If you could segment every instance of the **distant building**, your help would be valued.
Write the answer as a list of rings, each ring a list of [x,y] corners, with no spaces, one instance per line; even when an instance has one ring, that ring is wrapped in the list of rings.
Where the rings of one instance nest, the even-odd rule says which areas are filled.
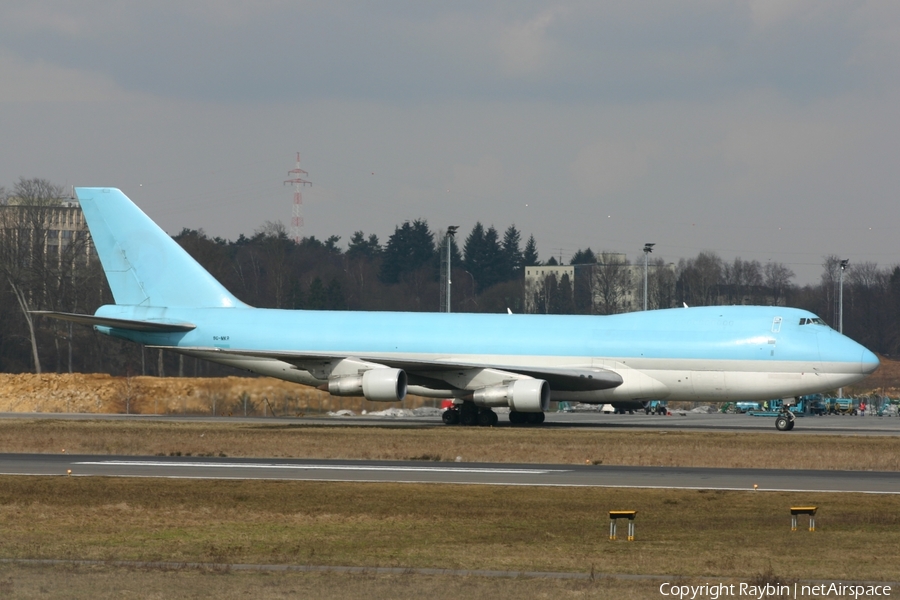
[[[582,314],[611,314],[641,310],[643,306],[644,264],[629,264],[625,253],[602,253],[597,256],[598,262],[585,264],[536,266],[525,267],[525,307],[527,313],[539,313],[570,312]],[[674,262],[662,266],[648,265],[649,308],[666,308],[670,306],[658,306],[654,298],[660,295],[652,293],[656,285],[671,285],[674,294],[675,270]],[[564,293],[571,293],[571,299],[554,297]],[[564,277],[568,280],[569,287],[560,288]]]
[[[46,205],[23,204],[14,197],[10,197],[6,205],[0,206],[0,236],[5,238],[5,243],[10,243],[29,253],[41,252],[45,259],[56,259],[61,267],[67,250],[70,246],[76,246],[76,253],[65,258],[81,264],[89,264],[96,255],[80,204],[74,200],[62,200],[57,203]]]

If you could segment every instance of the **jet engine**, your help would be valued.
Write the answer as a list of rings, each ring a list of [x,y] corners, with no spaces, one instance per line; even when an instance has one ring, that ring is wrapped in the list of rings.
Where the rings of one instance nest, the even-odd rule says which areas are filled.
[[[550,392],[549,385],[546,381],[534,379],[518,379],[507,385],[494,386],[476,390],[473,394],[473,400],[476,405],[485,407],[508,406],[512,411],[534,413],[543,412],[549,409]]]
[[[350,375],[331,378],[328,382],[328,392],[336,396],[364,396],[368,401],[383,402],[394,402],[402,400],[407,394],[407,375],[403,370],[390,368],[377,368],[368,370],[360,375]]]

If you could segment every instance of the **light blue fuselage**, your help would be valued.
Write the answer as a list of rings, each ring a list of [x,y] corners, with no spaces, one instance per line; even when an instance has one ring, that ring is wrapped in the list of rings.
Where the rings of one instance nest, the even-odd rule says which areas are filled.
[[[505,405],[518,412],[546,411],[548,398],[589,402],[643,401],[653,399],[724,401],[732,399],[762,400],[830,390],[859,381],[878,366],[878,359],[865,348],[828,327],[808,311],[790,308],[741,306],[681,308],[606,316],[576,316],[277,310],[250,308],[232,295],[120,191],[114,188],[75,188],[116,303],[99,309],[94,316],[62,314],[54,316],[92,325],[104,333],[347,395],[361,395],[377,401],[392,401],[410,392],[433,397],[451,397],[486,408]]]
[[[97,315],[133,319],[185,321],[198,325],[191,332],[157,334],[105,329],[111,334],[145,344],[211,350],[202,357],[309,384],[321,384],[286,364],[250,363],[215,354],[214,348],[268,351],[291,351],[362,357],[376,361],[383,357],[414,358],[472,364],[573,366],[610,368],[625,375],[625,385],[615,389],[586,392],[553,392],[553,398],[596,402],[652,398],[678,400],[764,399],[824,391],[857,381],[878,366],[878,358],[857,343],[826,326],[813,323],[800,325],[801,320],[811,320],[816,316],[805,310],[780,307],[697,307],[603,316],[413,313],[337,311],[302,311],[246,308],[174,309],[104,306]],[[628,381],[631,369],[657,381]],[[436,394],[410,387],[413,392],[441,396],[450,393],[445,389]]]

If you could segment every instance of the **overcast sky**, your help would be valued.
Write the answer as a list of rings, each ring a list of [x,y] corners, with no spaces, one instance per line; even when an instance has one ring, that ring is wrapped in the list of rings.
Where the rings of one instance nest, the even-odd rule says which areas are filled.
[[[829,254],[886,267],[900,262],[900,2],[801,0],[560,1],[386,2],[215,1],[139,2],[25,0],[0,3],[0,185],[11,186],[20,176],[47,178],[58,184],[119,187],[171,234],[190,226],[231,240],[270,221],[291,222],[292,188],[283,185],[299,151],[313,187],[304,188],[304,235],[341,235],[343,247],[356,229],[386,241],[397,223],[423,217],[435,231],[456,224],[466,235],[477,220],[502,230],[511,224],[536,237],[541,258],[570,257],[578,248],[624,252],[637,261],[645,242],[656,242],[655,255],[673,262],[709,249],[725,258],[784,262],[797,273],[796,283],[818,282],[823,257]]]

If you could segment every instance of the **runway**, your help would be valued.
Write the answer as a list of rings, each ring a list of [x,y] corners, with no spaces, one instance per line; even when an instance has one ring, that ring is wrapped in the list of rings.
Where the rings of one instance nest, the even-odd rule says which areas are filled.
[[[616,430],[754,432],[775,433],[774,417],[755,417],[745,414],[734,414],[677,412],[670,416],[647,415],[642,413],[630,415],[603,414],[598,412],[548,412],[543,427],[550,429]],[[0,419],[120,420],[169,421],[295,425],[412,428],[446,427],[438,416],[402,416],[398,417],[369,415],[333,416],[315,414],[285,417],[258,417],[186,415],[177,414],[155,415],[151,414],[133,415],[82,413],[0,413]],[[900,436],[900,417],[856,416],[808,416],[797,418],[795,429],[778,435],[833,435]],[[506,415],[500,415],[499,427],[514,427],[508,421]]]
[[[407,461],[316,460],[229,458],[156,457],[28,454],[0,454],[0,475],[62,476],[94,476],[205,479],[235,479],[496,485],[515,486],[557,486],[727,490],[754,490],[754,483],[759,491],[851,492],[900,494],[900,473],[843,471],[754,469],[719,469],[705,468],[463,463]]]

